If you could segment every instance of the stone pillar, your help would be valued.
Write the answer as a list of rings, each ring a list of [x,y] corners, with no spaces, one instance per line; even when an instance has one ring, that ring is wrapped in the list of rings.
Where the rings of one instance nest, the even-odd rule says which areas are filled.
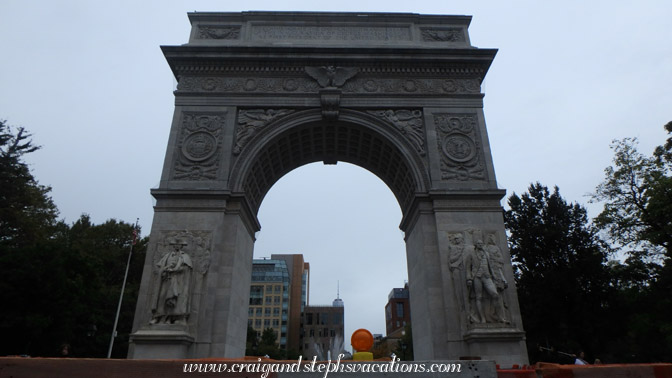
[[[505,191],[474,191],[437,195],[430,198],[416,201],[412,215],[408,220],[408,229],[406,233],[410,298],[413,315],[412,319],[414,352],[417,360],[459,359],[465,357],[475,357],[494,360],[503,366],[528,363],[527,355],[510,258],[507,247],[501,207],[499,201]],[[477,271],[479,266],[472,259],[480,241],[490,265],[482,267],[488,271],[479,278],[480,282],[468,284],[468,270]],[[475,283],[481,285],[482,309],[479,314],[474,287]],[[492,285],[498,294],[488,294],[487,285]]]
[[[245,210],[244,202],[224,194],[212,192],[203,193],[154,190],[153,194],[158,200],[145,263],[129,353],[130,358],[240,357],[244,354],[254,238],[255,224],[249,221],[254,218]],[[166,300],[165,287],[174,283],[160,276],[162,261],[177,243],[188,257],[189,280],[178,281],[178,303],[183,295],[187,302],[187,313],[174,315],[162,305]]]

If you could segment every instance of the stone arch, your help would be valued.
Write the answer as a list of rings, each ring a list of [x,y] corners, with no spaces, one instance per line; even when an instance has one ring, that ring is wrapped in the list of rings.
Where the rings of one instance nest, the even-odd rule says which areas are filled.
[[[407,212],[416,194],[426,192],[429,184],[429,179],[426,164],[410,144],[394,127],[367,113],[351,110],[343,110],[338,121],[323,121],[319,110],[306,110],[293,113],[275,122],[271,122],[251,141],[235,162],[231,172],[231,186],[234,193],[242,193],[247,199],[254,212],[258,211],[264,196],[274,183],[285,174],[302,165],[324,160],[325,164],[334,164],[338,161],[352,163],[368,170],[381,179],[393,192],[403,213]]]
[[[171,358],[242,357],[244,351],[255,234],[260,228],[256,212],[269,189],[280,177],[298,166],[320,160],[332,165],[339,160],[359,165],[377,175],[392,190],[404,214],[400,226],[405,236],[415,358],[423,360],[471,357],[495,360],[503,366],[527,363],[526,348],[502,216],[501,199],[506,192],[497,187],[483,112],[481,85],[497,50],[472,47],[468,34],[469,16],[368,13],[321,13],[246,12],[240,13],[190,13],[192,29],[188,44],[161,48],[179,84],[175,93],[175,109],[160,186],[150,192],[157,199],[129,349],[130,358]],[[485,255],[497,260],[488,269],[497,269],[497,293],[488,282],[488,297],[478,297],[470,279]],[[172,292],[187,305],[174,309],[175,298],[165,297]],[[171,271],[179,261],[180,273]]]

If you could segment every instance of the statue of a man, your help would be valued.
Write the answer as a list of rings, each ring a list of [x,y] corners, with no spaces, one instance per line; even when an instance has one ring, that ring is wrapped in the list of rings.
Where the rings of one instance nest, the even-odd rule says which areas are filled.
[[[191,258],[182,248],[187,244],[181,240],[174,240],[171,244],[174,250],[165,254],[157,264],[160,280],[157,299],[153,307],[153,317],[150,323],[186,324],[186,320],[189,314],[189,293],[191,274],[193,267]]]
[[[494,274],[493,264],[485,248],[482,240],[477,240],[473,247],[476,247],[465,256],[465,263],[467,287],[470,295],[469,296],[475,299],[475,308],[476,312],[470,315],[470,320],[476,323],[486,323],[489,319],[485,316],[492,312],[491,304],[497,304],[502,302],[498,300],[500,296],[493,280]],[[490,300],[485,302],[483,300],[484,290]]]

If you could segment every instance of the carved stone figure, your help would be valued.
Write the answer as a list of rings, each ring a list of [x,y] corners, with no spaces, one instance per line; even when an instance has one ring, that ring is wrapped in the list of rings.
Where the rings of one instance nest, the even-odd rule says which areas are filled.
[[[181,249],[188,244],[184,240],[178,239],[174,239],[170,242],[174,249],[164,255],[158,263],[160,281],[157,299],[152,309],[153,315],[151,324],[163,323],[172,324],[185,324],[189,314],[189,297],[191,274],[193,269],[193,265],[190,255]]]
[[[450,236],[449,256],[449,260],[450,270],[453,271],[457,269],[462,269],[464,258],[465,246],[464,241],[464,237],[461,232]]]
[[[471,306],[471,312],[469,315],[469,320],[474,323],[505,322],[505,318],[494,318],[491,314],[500,315],[504,313],[504,308],[494,308],[493,305],[497,306],[501,306],[500,295],[493,280],[494,275],[494,265],[484,247],[483,241],[479,239],[475,242],[473,250],[468,253],[465,257],[466,281],[470,299],[474,301],[475,306]],[[489,300],[484,300],[484,291],[487,295]]]
[[[488,235],[486,250],[492,264],[493,270],[493,280],[499,295],[497,299],[497,303],[493,303],[492,306],[496,314],[492,314],[494,318],[506,322],[506,316],[503,310],[507,307],[504,298],[504,290],[508,287],[508,283],[505,277],[503,269],[504,263],[503,255],[500,248],[496,244],[495,235],[493,234]]]
[[[337,87],[341,87],[346,81],[354,76],[359,72],[359,68],[353,67],[336,67],[332,66],[312,67],[306,66],[305,70],[308,75],[317,81],[320,86],[324,88]]]
[[[373,114],[384,119],[395,126],[411,143],[418,153],[423,156],[425,155],[424,140],[423,125],[422,112],[418,110],[386,110],[382,111],[369,111],[370,114]]]
[[[273,120],[288,114],[292,112],[292,110],[284,109],[277,110],[271,109],[254,109],[252,110],[241,110],[238,114],[238,121],[239,125],[236,134],[236,144],[233,149],[233,154],[236,155],[240,154],[243,149],[247,144],[256,134],[259,130],[264,127]]]

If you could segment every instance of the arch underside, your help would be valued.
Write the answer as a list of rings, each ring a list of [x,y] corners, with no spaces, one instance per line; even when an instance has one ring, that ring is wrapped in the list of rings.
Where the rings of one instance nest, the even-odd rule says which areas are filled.
[[[306,123],[293,127],[283,132],[264,145],[262,149],[257,153],[242,182],[242,189],[255,212],[258,210],[264,197],[275,182],[294,169],[306,164],[322,161],[326,164],[334,164],[338,161],[351,163],[368,170],[377,176],[392,190],[403,212],[405,212],[419,186],[418,180],[402,151],[391,140],[372,129],[354,123],[344,122],[318,122]]]

